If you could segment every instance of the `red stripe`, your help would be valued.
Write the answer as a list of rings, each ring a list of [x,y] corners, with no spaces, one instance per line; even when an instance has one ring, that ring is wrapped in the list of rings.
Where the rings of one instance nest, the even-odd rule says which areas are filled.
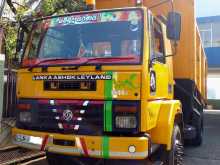
[[[45,151],[45,147],[47,143],[48,139],[48,137],[50,136],[46,135],[43,140],[41,147],[40,151],[41,149],[41,151]]]
[[[84,138],[80,138],[80,142],[85,156],[89,156],[86,144]]]
[[[47,99],[39,99],[38,102],[40,104],[49,104],[49,100]]]

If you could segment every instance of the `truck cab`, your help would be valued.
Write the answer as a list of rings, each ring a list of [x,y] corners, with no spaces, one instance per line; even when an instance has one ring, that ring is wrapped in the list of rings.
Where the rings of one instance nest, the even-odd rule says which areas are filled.
[[[16,128],[13,129],[13,140],[15,144],[27,148],[46,151],[49,164],[67,164],[76,160],[88,162],[103,160],[108,162],[113,161],[124,163],[132,162],[145,163],[156,150],[162,147],[165,158],[160,160],[171,165],[180,163],[182,159],[170,155],[179,155],[182,151],[182,133],[183,125],[181,104],[179,100],[174,100],[174,83],[172,63],[172,41],[167,36],[166,19],[153,15],[150,10],[143,7],[131,7],[85,11],[50,17],[36,20],[31,23],[31,30],[23,54],[21,67],[18,72],[17,85],[17,95],[18,99]]]

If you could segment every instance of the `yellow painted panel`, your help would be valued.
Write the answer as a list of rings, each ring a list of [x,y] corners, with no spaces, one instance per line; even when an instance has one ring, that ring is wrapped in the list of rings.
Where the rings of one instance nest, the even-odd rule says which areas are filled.
[[[89,72],[87,69],[87,72],[83,71],[68,72],[60,71],[55,72],[51,70],[45,73],[36,72],[32,72],[21,70],[18,72],[17,91],[17,96],[20,98],[38,98],[43,99],[41,98],[60,99],[102,99],[102,101],[105,97],[105,88],[111,88],[110,93],[113,99],[128,100],[138,100],[141,96],[140,92],[141,84],[140,86],[141,79],[141,75],[140,71],[129,70],[130,72],[121,70],[120,72],[118,68],[118,72],[112,71],[113,76],[111,80],[97,80],[97,86],[96,91],[49,91],[44,89],[44,80],[33,80],[33,76],[44,76],[55,75],[59,76],[64,75],[70,76],[85,75],[102,75],[109,74],[106,72]],[[112,86],[108,87],[106,86],[105,81],[112,81]]]
[[[107,152],[108,155],[109,153],[109,158],[116,159],[143,159],[147,157],[148,156],[149,146],[149,139],[146,137],[114,137],[92,136],[70,135],[65,135],[54,133],[25,130],[14,128],[13,128],[12,132],[12,136],[15,141],[14,136],[18,134],[22,135],[38,137],[44,138],[46,135],[49,137],[47,142],[45,148],[51,152],[59,153],[67,155],[71,155],[86,156],[85,153],[85,149],[90,157],[103,158],[104,155],[103,152]],[[54,139],[75,141],[74,146],[66,146],[52,144]],[[24,142],[22,142],[18,145],[25,147],[29,146],[31,145]],[[129,146],[133,146],[135,147],[135,151],[134,153],[130,152],[129,151]],[[103,146],[104,144],[104,138],[106,141],[108,146]],[[38,149],[40,149],[42,145],[38,144]],[[82,146],[82,138],[85,143],[84,142],[84,146]]]
[[[162,101],[158,100],[160,101],[155,100],[157,101],[150,101],[148,104],[146,109],[148,114],[147,126],[147,130],[149,130],[155,127],[156,127],[159,115],[160,109],[161,109],[161,105]]]
[[[158,144],[164,144],[166,145],[168,150],[171,148],[171,140],[174,124],[175,116],[178,114],[182,113],[181,109],[181,105],[179,101],[173,100],[174,101],[169,101],[157,102],[161,104],[160,107],[160,109],[157,118],[157,124],[154,128],[149,131],[151,138],[152,142]]]

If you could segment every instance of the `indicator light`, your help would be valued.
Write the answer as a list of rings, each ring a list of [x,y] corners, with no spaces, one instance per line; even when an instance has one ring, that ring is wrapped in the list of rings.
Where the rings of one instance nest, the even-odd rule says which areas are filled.
[[[143,4],[143,0],[136,0],[136,6],[142,6]]]
[[[86,3],[88,10],[94,10],[95,9],[96,1],[97,0],[86,0]]]

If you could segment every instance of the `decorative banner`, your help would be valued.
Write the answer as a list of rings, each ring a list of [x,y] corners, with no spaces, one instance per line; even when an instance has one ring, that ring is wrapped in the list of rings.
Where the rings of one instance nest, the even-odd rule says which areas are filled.
[[[46,26],[44,27],[52,27],[70,25],[76,25],[94,23],[110,22],[115,21],[127,21],[131,22],[132,25],[137,25],[140,20],[141,22],[142,16],[141,11],[136,9],[134,10],[115,11],[108,11],[97,13],[99,12],[93,12],[85,14],[77,14],[65,16],[55,17],[50,19],[50,24],[46,19],[45,22]]]

